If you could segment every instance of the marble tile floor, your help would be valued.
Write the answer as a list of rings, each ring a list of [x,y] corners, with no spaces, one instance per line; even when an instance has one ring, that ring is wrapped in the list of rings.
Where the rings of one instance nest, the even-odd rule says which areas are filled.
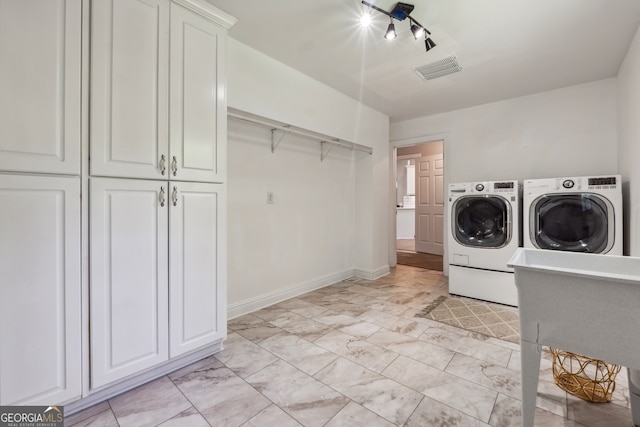
[[[90,426],[138,427],[145,426],[181,427],[218,426],[271,427],[306,426],[491,426],[520,426],[520,354],[518,345],[469,332],[413,315],[439,296],[447,294],[447,280],[440,272],[399,265],[389,275],[374,281],[350,279],[229,321],[224,351],[67,418],[65,425],[77,427]],[[550,355],[546,352],[541,363],[536,426],[595,427],[632,426],[625,369],[618,376],[613,402],[601,404],[589,403],[564,392],[553,383]]]

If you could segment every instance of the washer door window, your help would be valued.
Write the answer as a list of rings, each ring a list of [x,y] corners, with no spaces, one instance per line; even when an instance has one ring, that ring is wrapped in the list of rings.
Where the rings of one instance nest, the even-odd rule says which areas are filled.
[[[500,196],[483,195],[485,196],[463,196],[454,203],[452,223],[454,236],[457,242],[464,246],[490,248],[500,248],[505,246],[511,241],[511,207],[508,201]]]
[[[609,201],[595,194],[585,193],[583,194],[568,194],[544,195],[536,199],[531,207],[531,239],[535,247],[542,249],[592,253],[607,253],[613,245],[614,218],[612,205]]]

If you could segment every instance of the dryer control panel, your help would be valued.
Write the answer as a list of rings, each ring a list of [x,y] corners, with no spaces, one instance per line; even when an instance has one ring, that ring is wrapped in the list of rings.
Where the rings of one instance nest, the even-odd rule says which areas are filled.
[[[597,176],[595,177],[582,177],[560,178],[555,179],[555,186],[554,190],[559,191],[573,191],[596,190],[614,190],[619,189],[619,176]]]
[[[588,185],[590,189],[615,189],[619,185],[618,178],[619,177],[613,176],[609,177],[594,177],[588,178]]]

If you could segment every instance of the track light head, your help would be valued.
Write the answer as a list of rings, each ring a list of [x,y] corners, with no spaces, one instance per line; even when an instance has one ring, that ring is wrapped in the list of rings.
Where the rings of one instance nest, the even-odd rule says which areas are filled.
[[[413,35],[416,40],[423,38],[425,33],[425,29],[423,27],[416,25],[418,24],[413,23],[410,28]]]
[[[396,38],[397,37],[397,33],[396,33],[392,18],[390,18],[390,23],[385,34],[385,38],[388,40],[392,40]]]
[[[433,40],[428,37],[425,40],[425,47],[427,52],[429,51],[436,46],[435,42],[433,42]]]

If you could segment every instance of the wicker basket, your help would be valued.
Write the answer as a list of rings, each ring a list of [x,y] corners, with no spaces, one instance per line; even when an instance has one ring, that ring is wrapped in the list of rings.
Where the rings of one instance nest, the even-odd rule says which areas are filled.
[[[567,392],[585,400],[592,402],[610,402],[615,388],[615,379],[622,366],[609,363],[564,351],[550,348],[552,356],[554,381],[561,388]]]

